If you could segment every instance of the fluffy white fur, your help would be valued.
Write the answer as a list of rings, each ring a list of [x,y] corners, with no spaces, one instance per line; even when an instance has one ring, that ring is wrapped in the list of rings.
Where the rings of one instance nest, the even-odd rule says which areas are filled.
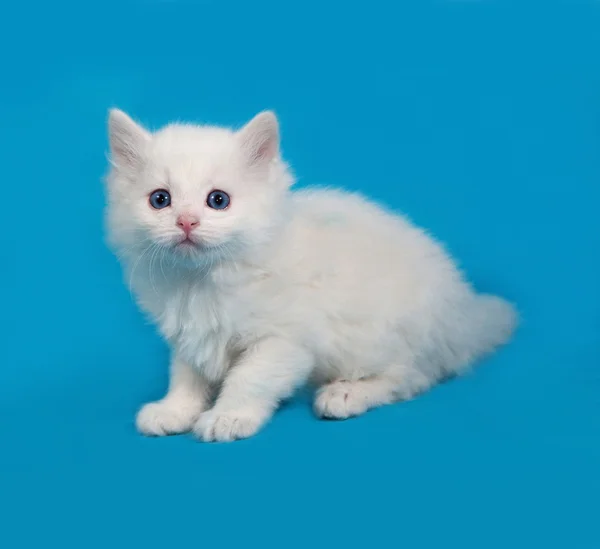
[[[164,399],[143,406],[137,417],[137,428],[146,435],[162,435],[193,431],[204,441],[228,441],[254,435],[297,386],[311,379],[317,386],[314,408],[317,416],[340,419],[361,414],[370,408],[413,397],[442,379],[460,372],[476,358],[508,340],[517,319],[512,305],[497,297],[475,294],[441,246],[405,219],[392,214],[358,196],[331,190],[289,191],[293,179],[280,156],[277,118],[270,112],[261,113],[239,131],[207,126],[170,125],[152,134],[120,111],[112,110],[109,119],[112,170],[107,178],[108,196],[107,220],[111,244],[123,262],[129,283],[142,309],[155,321],[172,350],[170,386]],[[232,201],[226,210],[209,209],[206,196],[215,188],[229,193]],[[171,206],[157,211],[149,205],[149,195],[158,188],[170,191]],[[194,244],[181,243],[185,236],[176,220],[183,214],[199,219],[190,236]]]

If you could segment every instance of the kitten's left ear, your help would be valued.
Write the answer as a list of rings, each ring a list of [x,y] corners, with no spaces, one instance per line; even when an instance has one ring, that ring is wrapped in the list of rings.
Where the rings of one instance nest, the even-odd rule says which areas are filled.
[[[265,166],[279,154],[279,125],[275,114],[271,111],[265,111],[258,114],[239,131],[238,134],[249,165],[258,167]]]

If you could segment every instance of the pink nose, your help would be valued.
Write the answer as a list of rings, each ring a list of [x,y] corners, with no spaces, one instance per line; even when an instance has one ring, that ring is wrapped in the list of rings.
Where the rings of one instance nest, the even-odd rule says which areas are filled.
[[[181,228],[185,233],[188,236],[194,228],[199,224],[199,219],[193,215],[187,214],[183,214],[178,217],[176,222],[177,226]]]

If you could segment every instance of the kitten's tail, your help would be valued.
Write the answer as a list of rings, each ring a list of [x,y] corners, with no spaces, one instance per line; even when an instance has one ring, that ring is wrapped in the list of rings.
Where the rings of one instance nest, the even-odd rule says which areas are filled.
[[[475,339],[478,341],[479,353],[484,354],[490,352],[495,348],[505,343],[510,339],[516,328],[518,323],[518,314],[516,308],[509,302],[497,296],[485,294],[475,295],[475,305],[474,320],[479,337]]]

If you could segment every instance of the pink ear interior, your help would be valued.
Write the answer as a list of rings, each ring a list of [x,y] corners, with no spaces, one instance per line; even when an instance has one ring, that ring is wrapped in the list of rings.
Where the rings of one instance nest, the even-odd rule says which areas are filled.
[[[256,165],[265,164],[271,161],[277,154],[279,146],[279,136],[277,120],[274,114],[269,112],[265,112],[258,115],[252,120],[241,130],[243,138],[244,148],[246,149],[248,161],[250,165]]]
[[[277,151],[277,147],[276,138],[268,132],[261,132],[261,134],[256,137],[258,142],[256,147],[252,154],[252,158],[255,162],[270,161],[275,155]]]

